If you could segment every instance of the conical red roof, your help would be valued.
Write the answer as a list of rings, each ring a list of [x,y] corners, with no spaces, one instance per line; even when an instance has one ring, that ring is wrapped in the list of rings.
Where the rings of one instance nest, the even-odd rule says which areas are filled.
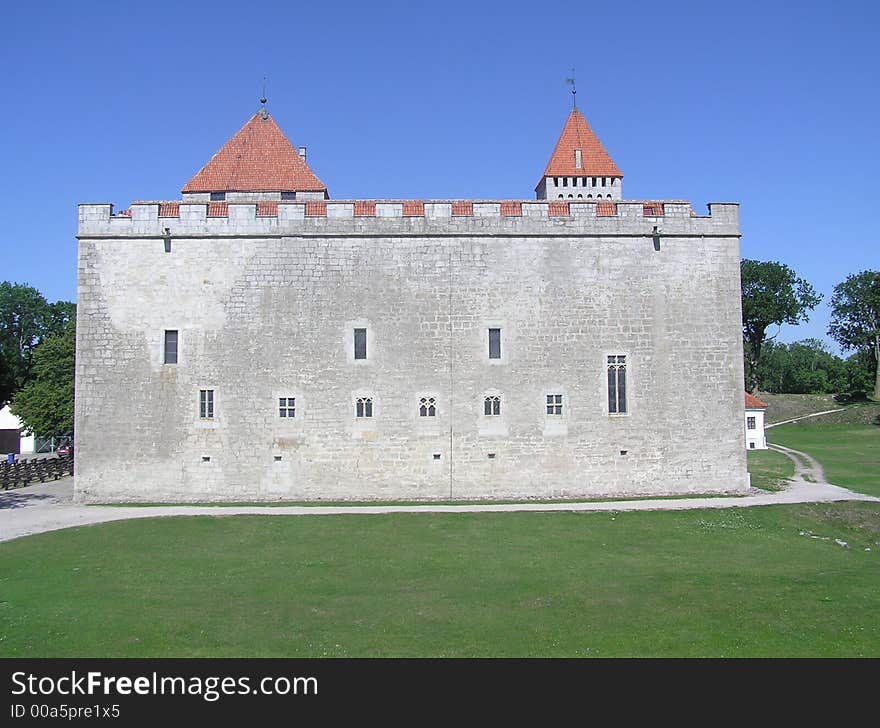
[[[622,173],[609,156],[579,110],[576,108],[571,111],[544,172],[544,176],[598,176],[623,177]],[[576,150],[580,150],[580,167],[577,166]]]
[[[196,175],[190,179],[182,189],[182,193],[234,191],[245,192],[270,191],[322,191],[326,193],[326,187],[314,174],[272,118],[257,112],[222,146]]]

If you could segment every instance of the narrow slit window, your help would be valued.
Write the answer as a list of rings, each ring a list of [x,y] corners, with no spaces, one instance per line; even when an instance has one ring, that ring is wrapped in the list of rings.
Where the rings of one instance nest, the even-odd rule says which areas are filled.
[[[574,156],[575,168],[580,169],[582,168],[582,149],[575,149]]]
[[[204,389],[199,391],[199,415],[200,419],[214,419],[214,390]]]
[[[373,407],[372,398],[368,397],[361,397],[356,399],[356,416],[359,418],[371,418],[373,415]]]
[[[366,328],[354,328],[354,359],[367,359],[367,332]]]
[[[178,330],[165,330],[164,335],[164,364],[178,364]]]
[[[419,413],[420,417],[436,417],[436,399],[433,397],[420,397]]]
[[[499,416],[501,408],[501,400],[500,396],[494,395],[485,397],[484,402],[484,415],[489,416]]]
[[[560,394],[548,394],[546,397],[546,411],[547,415],[562,415],[562,400],[563,396]]]
[[[284,418],[295,418],[295,398],[291,397],[283,397],[279,399],[279,417]]]
[[[501,328],[491,328],[488,330],[489,340],[489,359],[501,359]]]
[[[608,408],[609,414],[624,414],[627,412],[626,371],[626,357],[622,355],[612,355],[607,357],[608,399]]]

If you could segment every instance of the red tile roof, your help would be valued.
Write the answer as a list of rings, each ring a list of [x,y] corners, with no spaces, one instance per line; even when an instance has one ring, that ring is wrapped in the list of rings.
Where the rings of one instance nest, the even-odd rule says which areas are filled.
[[[767,408],[769,404],[767,404],[750,394],[751,393],[745,392],[745,408],[750,409]]]
[[[617,214],[616,203],[609,201],[599,201],[597,204],[597,208],[596,212],[597,216],[616,216]]]
[[[311,217],[326,217],[327,213],[327,206],[326,202],[320,201],[306,201],[304,216]]]
[[[297,151],[271,117],[263,119],[260,113],[256,113],[220,148],[207,163],[181,190],[185,193],[234,191],[245,192],[268,191],[317,191],[326,193],[326,187],[312,172]]]
[[[207,217],[228,217],[228,202],[209,202],[207,206]]]
[[[570,215],[569,202],[562,202],[552,201],[548,203],[548,216],[566,216]]]
[[[473,215],[473,205],[472,201],[453,201],[451,204],[451,212],[452,216],[469,216]]]
[[[158,213],[159,217],[179,217],[179,202],[159,202],[159,211]]]
[[[354,201],[353,212],[355,217],[368,216],[376,216],[376,201]]]
[[[500,214],[503,216],[522,216],[522,203],[518,201],[502,201],[500,204]]]
[[[426,204],[422,201],[415,201],[412,200],[408,201],[403,201],[402,208],[402,212],[403,216],[424,216],[424,206]]]
[[[622,173],[612,160],[578,109],[572,109],[542,176],[600,176],[623,177]],[[575,151],[580,149],[581,166],[577,168]]]
[[[278,202],[268,201],[256,202],[256,217],[276,217],[278,214]]]

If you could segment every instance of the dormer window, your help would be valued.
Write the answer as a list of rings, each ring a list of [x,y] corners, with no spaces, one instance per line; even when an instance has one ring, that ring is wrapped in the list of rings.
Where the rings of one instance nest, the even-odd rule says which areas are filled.
[[[210,192],[210,201],[215,202],[222,201],[226,201],[226,192]]]
[[[578,170],[582,168],[582,149],[575,149],[574,153],[575,161],[575,166]]]

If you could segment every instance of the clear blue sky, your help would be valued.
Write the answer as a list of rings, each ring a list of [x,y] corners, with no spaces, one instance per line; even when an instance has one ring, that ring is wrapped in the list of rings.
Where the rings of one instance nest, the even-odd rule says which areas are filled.
[[[564,79],[576,68],[579,106],[622,171],[626,198],[688,199],[702,215],[709,200],[741,202],[742,256],[788,263],[829,299],[833,285],[859,269],[880,268],[877,208],[880,12],[877,1],[799,2],[544,3],[540,2],[270,2],[90,2],[5,3],[3,12],[0,136],[0,208],[3,214],[1,278],[31,284],[51,299],[75,299],[76,203],[107,201],[124,208],[134,199],[178,199],[181,186],[257,108],[263,75],[268,76],[269,110],[295,145],[308,145],[310,164],[335,198],[530,198],[571,105]],[[782,331],[782,340],[824,336],[829,312],[823,303],[807,325]]]

